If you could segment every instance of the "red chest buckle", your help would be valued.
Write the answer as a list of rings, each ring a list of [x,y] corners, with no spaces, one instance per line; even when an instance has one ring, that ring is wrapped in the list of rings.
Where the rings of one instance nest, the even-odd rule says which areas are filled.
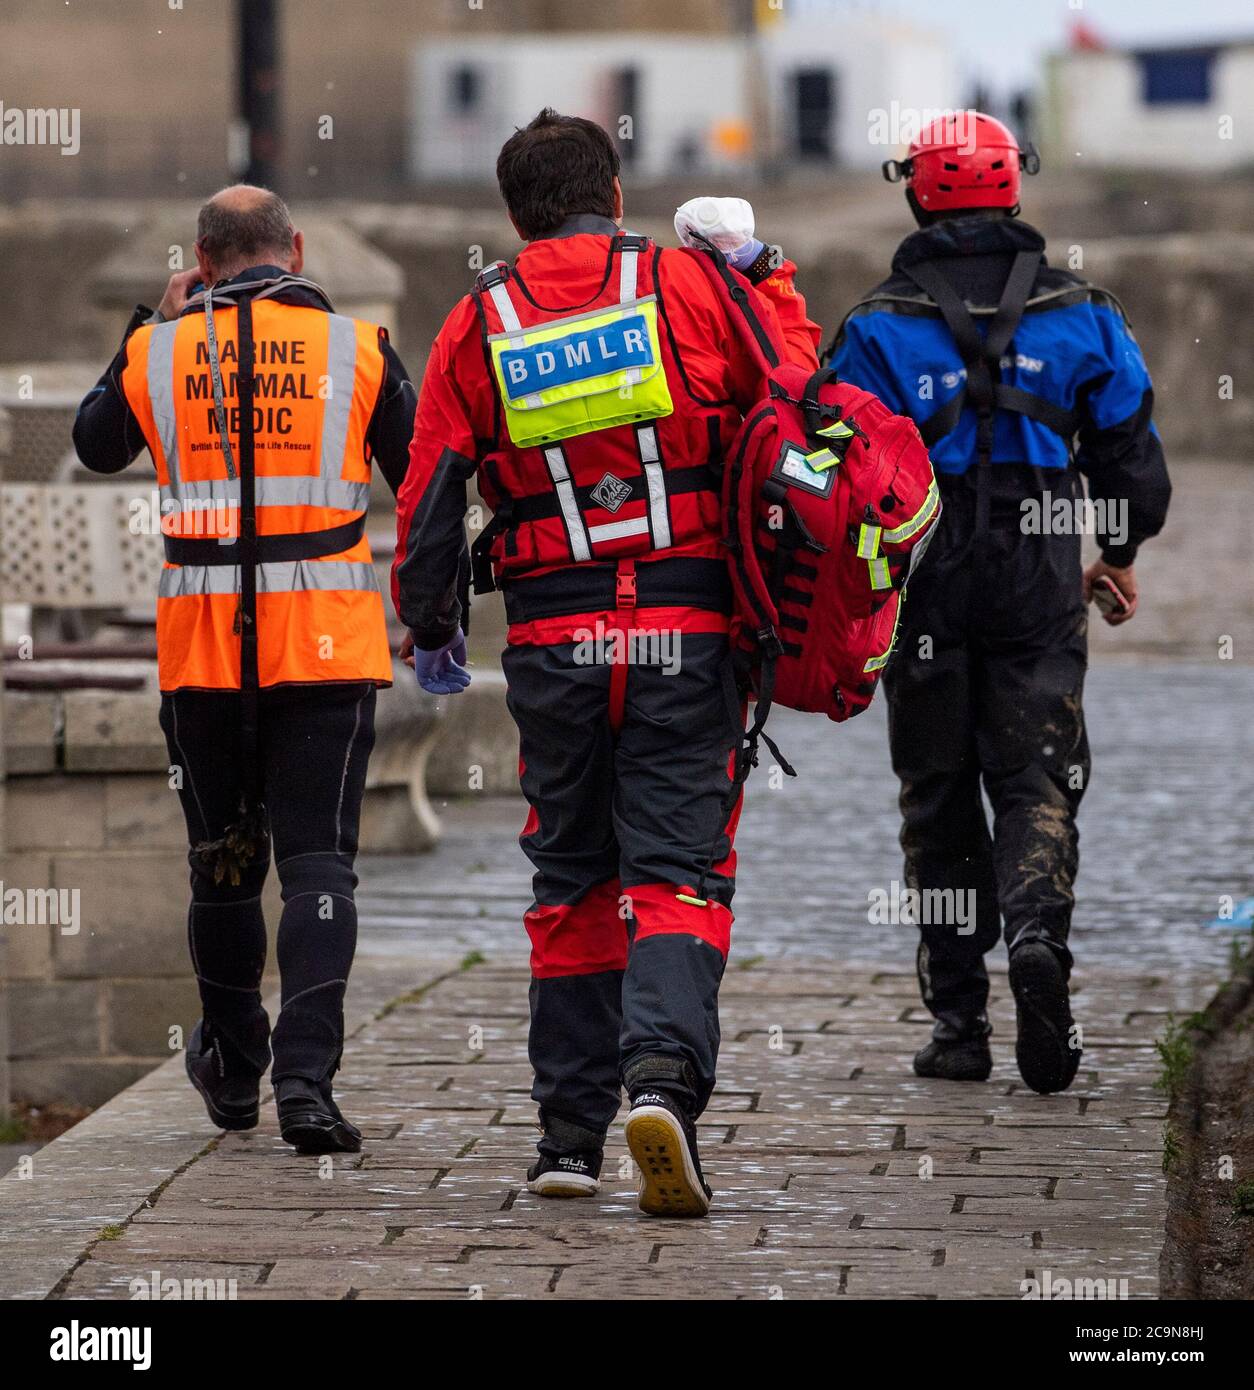
[[[616,575],[616,606],[620,609],[634,609],[637,601],[637,578],[634,567],[634,562],[629,561],[620,565]]]

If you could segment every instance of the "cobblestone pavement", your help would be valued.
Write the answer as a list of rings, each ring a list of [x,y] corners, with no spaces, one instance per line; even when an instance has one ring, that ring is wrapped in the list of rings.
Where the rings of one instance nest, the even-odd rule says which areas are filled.
[[[279,1140],[271,1106],[253,1135],[216,1137],[176,1058],[34,1156],[33,1176],[0,1178],[0,1297],[127,1297],[135,1278],[235,1279],[239,1297],[774,1296],[1020,1297],[1025,1278],[1126,1280],[1130,1296],[1154,1295],[1163,1219],[1162,1100],[1154,1045],[1168,1015],[1200,1008],[1221,976],[1226,934],[1204,930],[1222,891],[1248,896],[1248,779],[1254,726],[1236,716],[1254,693],[1252,670],[1099,666],[1089,684],[1096,776],[1082,819],[1085,859],[1077,920],[1077,1014],[1085,1029],[1085,1065],[1069,1093],[1044,1099],[1024,1090],[1012,1062],[1013,1012],[1002,975],[994,974],[995,1074],[984,1086],[918,1081],[908,1067],[928,1028],[912,973],[913,929],[867,926],[867,893],[899,876],[894,799],[879,710],[843,729],[785,717],[775,732],[805,775],[778,791],[758,772],[745,816],[736,938],[724,989],[722,1080],[699,1131],[717,1202],[708,1222],[661,1222],[640,1216],[622,1138],[613,1133],[600,1197],[561,1204],[533,1198],[522,1183],[535,1138],[526,1053],[526,975],[519,918],[528,896],[526,865],[514,841],[522,815],[517,800],[470,799],[449,817],[445,844],[422,861],[362,861],[362,954],[349,997],[353,1024],[340,1098],[367,1135],[364,1153],[333,1164],[295,1157]]]
[[[1080,812],[1081,861],[1072,944],[1079,961],[1115,968],[1191,969],[1225,962],[1229,933],[1204,928],[1219,912],[1219,895],[1254,896],[1254,853],[1248,813],[1254,782],[1254,668],[1217,661],[1209,665],[1154,662],[1099,664],[1089,672],[1086,705],[1095,770]],[[771,778],[768,755],[749,783],[738,842],[739,870],[732,960],[744,954],[831,956],[901,967],[914,955],[915,929],[868,925],[868,894],[901,878],[896,781],[889,766],[882,699],[863,715],[844,726],[782,710],[772,715],[771,731],[800,774],[797,779]],[[520,915],[529,899],[529,868],[516,842],[524,818],[520,801],[467,797],[452,814],[440,856],[419,860],[362,858],[359,900],[363,933],[381,948],[410,950],[418,940],[490,952],[523,940]]]
[[[546,1202],[527,1193],[522,1179],[535,1139],[526,1052],[526,975],[521,963],[415,963],[368,956],[357,975],[352,1006],[362,1019],[346,1053],[342,1102],[367,1136],[363,1154],[332,1162],[294,1156],[279,1140],[271,1105],[254,1134],[215,1137],[174,1060],[36,1156],[34,1178],[0,1180],[0,1296],[128,1297],[134,1279],[236,1280],[238,1298],[608,1297],[617,1296],[1018,1298],[1025,1278],[1126,1280],[1130,1297],[1155,1295],[1163,1216],[1162,1115],[1152,1043],[1168,1011],[1195,1008],[1210,989],[1202,977],[1086,973],[1079,979],[1078,1010],[1086,1027],[1084,1068],[1069,1094],[1043,1099],[1023,1090],[1009,1051],[1014,1027],[1002,976],[995,981],[996,1072],[984,1086],[920,1081],[909,1075],[909,1056],[927,1033],[912,974],[826,962],[757,962],[727,973],[722,1083],[699,1131],[717,1205],[707,1222],[659,1222],[636,1212],[630,1163],[619,1134],[612,1134],[601,1196],[575,1202]]]

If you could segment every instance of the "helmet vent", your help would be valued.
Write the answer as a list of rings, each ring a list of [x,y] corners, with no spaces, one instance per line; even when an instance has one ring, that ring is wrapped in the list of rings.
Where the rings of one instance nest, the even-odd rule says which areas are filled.
[[[991,169],[996,170],[1004,168],[1004,160],[999,159],[991,164]]]
[[[943,164],[943,168],[947,171],[951,171],[955,172],[959,171],[960,166],[956,163],[946,161]]]

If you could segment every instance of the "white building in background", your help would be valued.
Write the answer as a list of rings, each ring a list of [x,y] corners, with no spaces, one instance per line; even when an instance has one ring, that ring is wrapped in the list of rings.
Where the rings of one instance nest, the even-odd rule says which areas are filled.
[[[945,37],[871,14],[833,14],[813,5],[809,11],[765,25],[755,35],[523,34],[435,39],[417,45],[412,58],[410,170],[415,179],[491,179],[500,144],[545,106],[596,120],[622,139],[623,159],[635,179],[655,180],[688,173],[732,171],[768,157],[786,164],[805,162],[870,168],[898,152],[900,138],[909,139],[914,111],[951,109],[961,97],[953,54]]]
[[[1078,155],[1085,164],[1219,169],[1254,164],[1254,39],[1243,41],[1134,50],[1086,47],[1051,57],[1046,93],[1045,125],[1050,153],[1070,161]]]

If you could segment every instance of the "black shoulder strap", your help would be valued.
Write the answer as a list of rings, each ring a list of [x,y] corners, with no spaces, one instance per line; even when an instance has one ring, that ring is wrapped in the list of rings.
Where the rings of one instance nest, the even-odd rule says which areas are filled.
[[[686,248],[710,263],[740,313],[736,325],[749,342],[754,345],[770,369],[780,365],[779,355],[766,329],[754,309],[747,288],[733,275],[724,253],[703,237],[694,234],[695,246]]]
[[[935,302],[952,334],[968,373],[965,389],[926,422],[921,432],[928,447],[955,428],[964,405],[970,405],[978,411],[977,450],[982,457],[991,453],[994,420],[996,408],[1019,409],[1021,393],[1002,387],[999,381],[999,364],[1020,322],[1042,261],[1040,250],[1024,250],[1017,253],[986,336],[981,337],[973,315],[935,261],[925,261],[905,268],[904,273]]]

